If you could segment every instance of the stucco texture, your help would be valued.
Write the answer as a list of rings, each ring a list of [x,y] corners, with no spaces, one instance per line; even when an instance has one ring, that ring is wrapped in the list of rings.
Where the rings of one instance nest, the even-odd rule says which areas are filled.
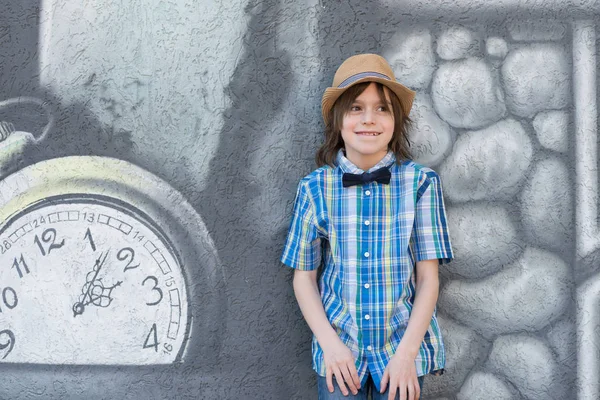
[[[192,213],[172,237],[198,257],[195,263],[185,264],[191,328],[183,357],[173,365],[147,365],[44,363],[1,359],[0,399],[316,399],[316,379],[311,367],[310,332],[299,311],[291,285],[292,271],[279,264],[298,180],[315,168],[314,155],[324,136],[319,104],[323,90],[330,85],[336,67],[348,56],[366,51],[385,55],[400,81],[416,91],[411,137],[415,160],[436,170],[441,176],[456,259],[442,270],[438,308],[448,359],[445,375],[425,378],[423,399],[598,399],[600,359],[595,331],[600,321],[590,310],[598,307],[599,288],[597,206],[596,41],[599,1],[321,1],[250,0],[185,2],[156,0],[66,2],[62,0],[3,1],[0,22],[0,120],[14,124],[0,129],[0,169],[0,205],[0,209],[12,201],[18,186],[14,176],[44,161],[71,156],[113,157],[141,169],[157,186],[170,188],[160,198]],[[27,309],[11,314],[0,312],[0,330],[16,318],[27,321]],[[89,343],[116,360],[120,354],[105,343]],[[49,342],[48,351],[70,330],[68,322]],[[1,101],[21,96],[40,99],[6,104]],[[14,259],[0,256],[1,264],[10,266]],[[0,357],[6,340],[0,331]]]

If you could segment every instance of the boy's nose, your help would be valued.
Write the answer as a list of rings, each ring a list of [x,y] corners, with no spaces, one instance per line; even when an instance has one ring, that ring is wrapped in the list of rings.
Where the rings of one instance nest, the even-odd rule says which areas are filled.
[[[367,109],[367,110],[364,111],[363,115],[362,122],[366,124],[371,123],[373,123],[373,113],[372,111]]]

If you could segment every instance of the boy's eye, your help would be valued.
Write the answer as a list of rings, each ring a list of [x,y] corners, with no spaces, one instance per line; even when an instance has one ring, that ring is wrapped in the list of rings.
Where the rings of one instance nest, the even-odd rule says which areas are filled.
[[[361,108],[359,106],[353,105],[352,107],[351,105],[350,111],[360,111]]]

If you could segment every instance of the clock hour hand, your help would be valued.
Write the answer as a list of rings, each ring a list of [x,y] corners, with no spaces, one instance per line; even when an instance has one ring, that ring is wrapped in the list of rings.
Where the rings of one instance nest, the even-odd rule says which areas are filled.
[[[119,281],[114,285],[110,287],[105,287],[98,276],[100,271],[106,260],[110,251],[110,250],[105,253],[102,253],[98,259],[95,262],[93,270],[86,275],[87,280],[82,289],[82,295],[79,302],[76,302],[73,306],[74,317],[83,314],[86,305],[93,304],[102,307],[106,307],[113,301],[110,297],[111,290],[123,283]],[[104,293],[108,290],[108,294]]]

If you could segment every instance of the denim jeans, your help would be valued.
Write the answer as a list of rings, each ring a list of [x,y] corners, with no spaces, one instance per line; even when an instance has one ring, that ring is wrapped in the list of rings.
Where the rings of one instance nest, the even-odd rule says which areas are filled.
[[[340,390],[334,377],[333,380],[334,392],[330,393],[327,387],[326,377],[317,376],[318,398],[320,400],[347,400],[351,399],[358,400],[367,400],[370,391],[372,400],[387,400],[389,392],[389,385],[384,394],[380,394],[373,381],[370,374],[369,375],[366,384],[362,386],[357,395],[353,395],[348,389],[349,395],[345,397]],[[423,376],[417,378],[422,391],[423,383]],[[399,399],[399,395],[397,394],[395,399]]]

